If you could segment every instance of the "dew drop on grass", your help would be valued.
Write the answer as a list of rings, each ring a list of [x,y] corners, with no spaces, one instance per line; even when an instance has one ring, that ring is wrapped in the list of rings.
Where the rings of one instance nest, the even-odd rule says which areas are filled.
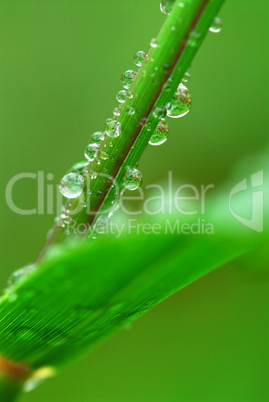
[[[199,41],[201,38],[201,34],[198,32],[194,30],[190,33],[189,38],[188,45],[192,47],[197,47],[199,43]]]
[[[61,181],[60,186],[60,190],[61,194],[67,198],[71,198],[69,199],[75,198],[81,195],[83,190],[84,183],[84,179],[80,174],[76,173],[70,173],[66,175],[65,175]]]
[[[222,22],[220,18],[216,17],[215,17],[209,29],[209,31],[213,33],[217,33],[221,32],[222,26]]]
[[[188,71],[186,72],[185,73],[182,79],[182,82],[187,83],[189,81],[190,77],[190,73]]]
[[[149,143],[150,145],[157,146],[162,144],[167,140],[168,136],[168,125],[165,119],[161,119],[154,133],[151,137],[149,141]]]
[[[99,155],[100,157],[100,159],[105,160],[109,159],[109,155],[104,151],[101,151]]]
[[[119,136],[121,132],[121,126],[120,122],[115,121],[117,120],[111,119],[107,119],[106,124],[106,129],[105,131],[106,133],[109,137],[114,138]]]
[[[89,161],[93,161],[97,156],[99,147],[97,144],[93,143],[94,144],[89,144],[85,150],[85,156]]]
[[[126,170],[124,178],[124,185],[126,189],[131,190],[135,190],[139,188],[142,183],[142,175],[138,169],[128,167]]]
[[[81,161],[76,163],[69,169],[69,173],[78,173],[82,175],[85,171],[85,170],[88,166],[88,161]]]
[[[134,58],[135,64],[139,67],[141,67],[147,56],[147,54],[146,53],[142,51],[138,51],[135,55]]]
[[[129,106],[127,110],[128,110],[128,114],[130,115],[134,115],[136,112],[135,108],[133,106]]]
[[[170,15],[171,12],[175,3],[175,0],[162,0],[160,4],[160,8],[162,13],[166,15]]]
[[[150,43],[150,46],[153,48],[157,48],[158,46],[158,42],[156,38],[153,38]]]
[[[167,108],[161,107],[156,107],[153,111],[153,116],[156,118],[161,119],[165,117],[167,112],[166,109]]]
[[[128,96],[126,91],[125,90],[121,90],[117,95],[117,97],[116,97],[119,103],[123,103],[127,100]]]
[[[125,89],[131,88],[130,87],[134,81],[138,73],[132,70],[128,70],[122,75],[121,80],[123,85]]]
[[[100,132],[95,132],[91,135],[90,140],[91,142],[95,144],[100,144],[104,139],[105,138],[104,133]]]
[[[187,88],[182,84],[180,84],[175,94],[170,102],[167,106],[167,116],[171,117],[172,118],[179,118],[185,116],[189,111],[191,107],[191,96]]]
[[[116,107],[115,109],[114,107],[113,114],[113,115],[117,117],[120,116],[121,110],[121,108],[120,107]]]

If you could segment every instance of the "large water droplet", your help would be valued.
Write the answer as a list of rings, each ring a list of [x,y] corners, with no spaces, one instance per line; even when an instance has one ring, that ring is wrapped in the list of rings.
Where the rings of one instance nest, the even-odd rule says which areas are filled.
[[[141,67],[147,56],[147,54],[146,53],[142,51],[138,51],[135,55],[134,58],[135,64],[139,67]]]
[[[117,95],[117,97],[116,97],[119,103],[123,103],[127,100],[128,96],[126,91],[124,90],[120,91]]]
[[[185,116],[189,111],[191,107],[191,96],[187,88],[182,84],[180,84],[176,92],[171,101],[167,106],[167,116],[171,117],[172,118],[179,118]]]
[[[66,175],[65,175],[61,181],[59,188],[62,195],[68,198],[75,198],[81,195],[83,190],[84,183],[84,179],[83,178],[80,174],[76,173],[70,173]]]
[[[120,135],[121,131],[121,126],[120,122],[116,122],[118,121],[112,119],[108,119],[106,122],[106,129],[105,131],[108,136],[112,138],[118,137]]]
[[[89,161],[93,161],[97,156],[99,147],[97,144],[93,143],[94,144],[89,144],[85,150],[85,156]]]
[[[128,70],[122,75],[121,80],[125,89],[127,89],[131,86],[135,79],[138,73],[132,70]]]
[[[140,186],[142,183],[142,175],[139,170],[132,168],[128,167],[126,170],[126,172],[124,178],[124,185],[126,189],[131,190],[135,190],[140,187]]]
[[[216,17],[213,21],[209,29],[209,31],[213,33],[217,33],[221,32],[222,26],[222,22],[220,18]]]
[[[175,0],[162,0],[160,4],[160,8],[162,13],[166,15],[170,15],[171,12],[175,3]]]
[[[167,139],[168,137],[168,126],[167,122],[163,119],[161,119],[154,133],[151,137],[149,143],[149,144],[155,146],[163,144]]]

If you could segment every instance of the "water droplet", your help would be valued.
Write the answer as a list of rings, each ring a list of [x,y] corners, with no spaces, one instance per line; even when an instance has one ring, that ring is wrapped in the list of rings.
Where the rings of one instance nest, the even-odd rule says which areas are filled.
[[[169,82],[165,82],[167,83],[164,83],[163,88],[163,90],[168,92],[169,91],[170,91],[171,86]]]
[[[90,140],[91,142],[95,144],[100,144],[104,139],[105,138],[104,133],[100,132],[95,132],[91,135]]]
[[[121,124],[115,120],[111,119],[108,119],[106,122],[106,129],[105,131],[106,133],[109,137],[114,138],[119,136],[121,132]]]
[[[122,75],[121,80],[125,89],[127,89],[131,86],[135,79],[137,75],[137,72],[135,72],[132,70],[128,70]]]
[[[140,187],[140,186],[142,182],[142,174],[136,169],[128,167],[126,170],[126,172],[124,178],[124,185],[126,189],[131,190],[135,190]]]
[[[128,112],[129,115],[134,115],[135,113],[136,112],[134,107],[130,106],[128,106],[128,110],[127,108]]]
[[[187,83],[189,81],[190,77],[190,73],[188,71],[186,72],[185,73],[182,79],[182,82]]]
[[[99,147],[97,144],[91,144],[89,145],[88,145],[85,151],[85,156],[89,161],[93,161],[97,156]]]
[[[127,93],[127,97],[130,99],[134,98],[133,97],[133,92],[132,94],[131,90],[127,90],[126,93]]]
[[[139,67],[141,67],[147,56],[147,54],[146,53],[142,51],[138,51],[135,55],[134,58],[135,64]]]
[[[176,92],[171,101],[167,106],[167,116],[171,117],[172,118],[179,118],[185,116],[189,111],[191,107],[191,96],[187,88],[182,84],[180,84]]]
[[[153,38],[150,43],[150,46],[153,48],[157,48],[158,46],[158,42],[156,38]]]
[[[155,146],[163,144],[167,139],[168,137],[168,126],[167,122],[163,119],[161,119],[154,133],[151,137],[149,143],[149,144]]]
[[[161,107],[156,107],[153,112],[153,116],[156,118],[160,119],[165,117],[167,112],[166,109],[167,108]]]
[[[123,103],[127,100],[128,96],[126,91],[124,90],[120,91],[117,95],[117,97],[116,97],[119,103]]]
[[[222,26],[222,22],[220,18],[216,17],[213,21],[209,29],[209,31],[213,33],[217,33],[221,32]]]
[[[196,31],[192,31],[190,34],[188,44],[192,47],[197,47],[199,43],[200,37],[201,39],[201,35],[200,33]]]
[[[120,107],[116,107],[115,109],[114,107],[113,114],[113,115],[117,117],[120,116],[121,110],[121,108]]]
[[[160,8],[162,13],[166,15],[170,15],[171,12],[175,3],[175,0],[162,0],[160,4]]]
[[[32,272],[35,271],[35,265],[32,264],[24,267],[12,273],[8,280],[8,284],[7,282],[8,288],[11,288],[22,280]]]
[[[78,162],[71,167],[68,172],[68,173],[72,173],[72,172],[81,174],[82,175],[85,171],[85,170],[88,166],[88,162],[82,161],[80,162]]]
[[[171,66],[170,63],[164,63],[163,65],[163,69],[166,73],[167,72],[169,71]]]
[[[99,155],[100,157],[100,159],[105,160],[109,159],[109,155],[104,151],[101,151]]]
[[[84,180],[82,176],[77,173],[70,173],[66,175],[65,175],[61,181],[60,186],[59,186],[61,194],[67,198],[75,198],[81,195],[83,190],[84,182]]]

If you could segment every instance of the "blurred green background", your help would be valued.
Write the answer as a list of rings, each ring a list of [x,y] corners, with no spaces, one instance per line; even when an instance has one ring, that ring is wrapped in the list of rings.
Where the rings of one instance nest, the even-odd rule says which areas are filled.
[[[2,0],[0,8],[1,28],[1,187],[1,289],[13,270],[34,261],[45,241],[47,231],[53,225],[53,215],[18,216],[7,207],[3,191],[11,177],[18,173],[43,171],[54,174],[53,184],[57,184],[68,168],[83,157],[83,151],[91,132],[104,129],[105,120],[111,116],[116,103],[115,95],[121,89],[120,76],[125,70],[134,67],[133,56],[136,51],[148,49],[150,39],[157,34],[165,16],[159,12],[159,0],[118,0],[97,2],[90,0]],[[268,277],[261,272],[253,273],[242,260],[224,267],[191,285],[158,306],[134,323],[132,328],[120,331],[81,361],[22,398],[23,401],[168,402],[180,401],[189,402],[260,402],[269,400],[268,372],[269,364],[268,298],[269,284]],[[191,68],[191,79],[188,85],[193,98],[192,111],[183,119],[170,122],[170,139],[162,147],[148,147],[140,163],[145,185],[162,182],[170,169],[179,180],[197,185],[214,183],[216,187],[229,178],[240,159],[263,150],[268,142],[268,0],[227,0],[221,14],[224,26],[220,34],[209,34]],[[23,208],[34,208],[36,201],[36,188],[32,180],[19,183],[14,191],[15,201]]]

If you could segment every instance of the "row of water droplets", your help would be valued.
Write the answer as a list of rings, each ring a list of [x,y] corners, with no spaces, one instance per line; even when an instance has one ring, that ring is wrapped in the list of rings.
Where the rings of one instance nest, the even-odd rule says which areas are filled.
[[[161,0],[160,7],[162,13],[167,16],[170,15],[171,12],[176,2],[176,0]],[[212,32],[214,33],[218,33],[221,31],[222,27],[222,22],[220,18],[216,17],[215,17],[209,29],[211,33]],[[185,7],[185,3],[183,1],[178,4],[179,7],[183,8]]]
[[[85,157],[89,163],[99,158],[98,162],[109,159],[109,154],[104,151],[100,151],[100,146],[106,136],[113,138],[118,137],[121,133],[121,124],[117,119],[121,113],[121,108],[125,102],[133,97],[133,93],[130,89],[135,80],[138,73],[132,70],[128,70],[122,75],[121,79],[124,89],[118,92],[117,97],[119,104],[113,111],[114,117],[107,120],[105,132],[96,132],[92,134],[90,143],[85,150]],[[191,107],[191,96],[187,88],[184,84],[189,80],[190,76],[189,72],[187,71],[170,102],[163,107],[157,107],[153,112],[153,116],[159,120],[157,127],[149,140],[149,144],[155,146],[163,144],[168,139],[168,125],[165,119],[166,116],[173,118],[179,118],[185,116],[189,111]],[[78,168],[64,176],[60,184],[60,191],[65,197],[70,199],[78,197],[82,194],[84,187],[84,178],[81,173],[81,169]],[[127,167],[124,179],[124,185],[126,189],[133,190],[137,189],[142,184],[142,175],[136,168]],[[162,0],[160,6],[162,13],[166,15],[170,14],[175,3],[175,0]],[[136,66],[140,68],[148,56],[144,51],[138,51],[134,58]],[[210,28],[210,31],[216,33],[221,31],[222,22],[219,18],[215,18]],[[158,47],[157,39],[153,38],[150,44],[152,48]],[[133,115],[136,113],[135,108],[129,105],[128,114]],[[170,90],[169,81],[164,85],[164,90]],[[186,4],[182,2],[178,5],[183,8]],[[144,120],[141,124],[145,124]],[[85,165],[83,168],[85,173]]]

